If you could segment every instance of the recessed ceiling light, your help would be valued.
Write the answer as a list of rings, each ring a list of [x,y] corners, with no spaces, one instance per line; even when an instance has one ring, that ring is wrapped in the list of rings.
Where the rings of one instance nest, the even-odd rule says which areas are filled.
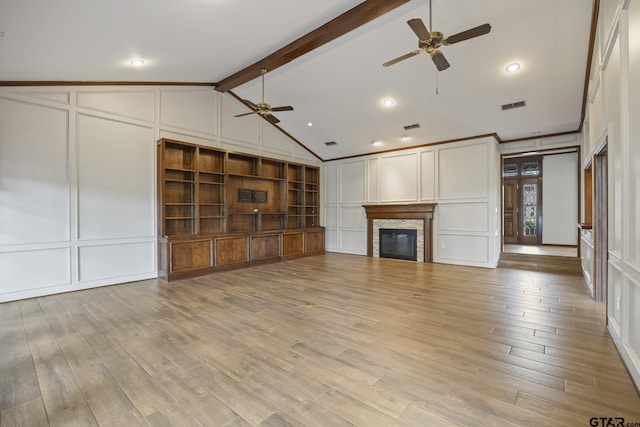
[[[401,135],[400,140],[401,138],[401,141],[405,142],[409,140],[410,138],[409,136],[405,135]]]
[[[130,64],[138,67],[144,65],[144,60],[140,59],[134,59],[130,61]]]
[[[306,123],[308,127],[312,127],[313,125],[313,123],[312,122],[308,122]]]
[[[371,145],[378,146],[382,145],[382,141],[378,140],[375,140],[371,142],[373,144]]]
[[[390,98],[387,98],[383,100],[383,105],[389,107],[393,106],[395,103],[395,101],[394,100]]]
[[[506,68],[506,71],[509,72],[515,72],[519,70],[520,68],[520,64],[516,63],[511,63],[513,64],[509,64]]]

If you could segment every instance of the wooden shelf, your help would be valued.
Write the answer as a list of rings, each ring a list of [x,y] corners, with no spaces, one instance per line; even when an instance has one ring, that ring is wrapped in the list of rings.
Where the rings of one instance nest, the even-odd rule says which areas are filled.
[[[161,265],[160,269],[169,271],[180,270],[180,265],[191,265],[188,255],[180,251],[189,251],[210,268],[247,265],[253,262],[247,259],[254,250],[261,261],[285,258],[294,254],[306,254],[304,247],[298,252],[287,250],[285,255],[281,247],[287,241],[298,241],[298,233],[310,227],[320,230],[324,237],[324,229],[319,226],[319,185],[320,169],[317,167],[242,153],[230,152],[211,147],[182,142],[170,139],[160,139],[158,143],[158,235],[167,236],[166,249],[176,255],[177,268],[169,261],[168,254],[159,252]],[[264,236],[249,245],[244,243],[242,235],[249,232],[249,240],[261,233],[267,233],[278,238]],[[192,243],[176,244],[173,248],[172,241],[194,238]],[[219,241],[205,241],[212,236],[232,236]],[[218,256],[222,257],[208,264],[207,259]],[[284,232],[289,233],[288,237],[282,237]]]

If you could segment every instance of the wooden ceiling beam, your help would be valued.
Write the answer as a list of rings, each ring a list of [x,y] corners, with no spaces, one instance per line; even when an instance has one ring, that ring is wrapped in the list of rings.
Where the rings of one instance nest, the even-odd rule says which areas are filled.
[[[262,59],[231,75],[218,82],[215,87],[216,91],[226,92],[261,75],[260,71],[262,68],[271,71],[294,60],[303,55],[371,21],[408,2],[410,0],[365,0],[360,4],[298,39]]]

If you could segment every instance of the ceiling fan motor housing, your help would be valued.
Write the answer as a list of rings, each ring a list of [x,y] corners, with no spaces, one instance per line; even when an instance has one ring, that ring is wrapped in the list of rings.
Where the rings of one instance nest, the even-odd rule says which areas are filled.
[[[430,33],[430,40],[426,41],[420,39],[418,44],[419,48],[427,52],[428,54],[433,55],[438,52],[439,47],[440,47],[444,44],[446,44],[446,40],[444,36],[441,32],[434,32],[436,31]]]

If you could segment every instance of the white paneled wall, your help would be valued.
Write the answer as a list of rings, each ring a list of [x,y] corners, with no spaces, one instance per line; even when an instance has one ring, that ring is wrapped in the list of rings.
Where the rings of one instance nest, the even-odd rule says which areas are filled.
[[[483,138],[470,141],[387,153],[352,159],[327,162],[324,168],[324,215],[327,232],[327,250],[344,253],[366,254],[366,216],[361,204],[370,203],[403,203],[438,202],[435,215],[433,242],[435,262],[491,267],[496,267],[499,253],[499,183],[497,142],[492,138]]]
[[[318,159],[269,124],[255,116],[236,119],[233,115],[249,111],[231,96],[219,94],[211,88],[156,86],[127,87],[121,86],[80,87],[9,87],[0,89],[0,302],[85,288],[156,277],[156,140],[164,137],[270,157],[320,164]],[[354,221],[345,211],[343,221]]]
[[[543,220],[542,231],[542,244],[561,245],[577,245],[578,231],[576,224],[579,222],[578,207],[579,181],[577,152],[560,154],[548,155],[543,156],[542,201],[542,216]]]
[[[380,197],[380,202],[417,202],[418,175],[418,162],[419,156],[415,153],[410,154],[400,154],[393,156],[382,157],[379,161]]]
[[[613,1],[601,2],[587,108],[587,115],[583,135],[582,163],[586,166],[606,140],[607,146],[608,174],[608,222],[609,228],[608,253],[608,327],[615,343],[636,384],[640,386],[640,189],[640,121],[636,120],[640,112],[640,4],[639,0]],[[591,237],[591,233],[583,232],[581,239],[584,275],[588,280],[592,279],[594,254],[593,242],[598,236]]]

